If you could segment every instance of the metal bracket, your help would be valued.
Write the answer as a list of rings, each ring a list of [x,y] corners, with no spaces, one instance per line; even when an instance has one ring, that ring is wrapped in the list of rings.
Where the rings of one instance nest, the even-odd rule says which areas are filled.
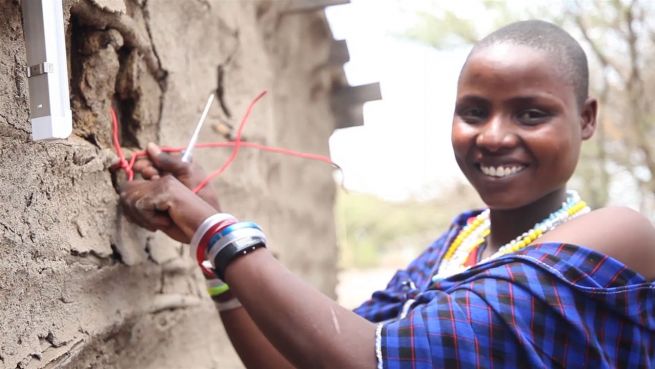
[[[64,27],[63,0],[22,0],[23,32],[25,39],[25,45],[27,61],[26,73],[28,78],[28,84],[30,108],[30,118],[32,125],[32,140],[43,140],[67,138],[72,133],[72,116],[70,105],[66,49]]]
[[[36,65],[34,65],[27,67],[26,72],[28,78],[48,73],[54,73],[55,71],[54,65],[51,63],[44,62]]]

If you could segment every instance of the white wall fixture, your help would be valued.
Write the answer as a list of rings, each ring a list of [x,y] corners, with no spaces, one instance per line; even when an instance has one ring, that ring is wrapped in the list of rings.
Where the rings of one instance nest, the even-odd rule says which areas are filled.
[[[30,118],[32,125],[32,140],[41,140],[66,138],[72,133],[72,116],[70,108],[67,63],[62,4],[62,0],[22,0],[22,6],[23,24],[27,55],[27,71],[30,100]]]

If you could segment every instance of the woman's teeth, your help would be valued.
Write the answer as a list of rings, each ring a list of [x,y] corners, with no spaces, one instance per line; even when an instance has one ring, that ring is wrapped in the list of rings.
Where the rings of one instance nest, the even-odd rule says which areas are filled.
[[[520,165],[500,166],[497,167],[480,165],[481,171],[486,175],[499,178],[505,177],[516,173],[524,169],[525,167],[524,165]]]

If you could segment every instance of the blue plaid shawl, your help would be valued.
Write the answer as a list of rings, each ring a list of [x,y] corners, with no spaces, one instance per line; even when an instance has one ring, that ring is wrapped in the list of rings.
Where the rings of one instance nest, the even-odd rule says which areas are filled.
[[[406,368],[655,368],[655,282],[649,282],[614,259],[586,248],[574,245],[549,243],[533,245],[515,254],[505,256],[476,266],[465,272],[440,281],[431,281],[440,260],[452,239],[475,212],[466,212],[456,218],[451,229],[436,241],[405,270],[398,271],[385,290],[374,293],[371,299],[354,311],[372,322],[378,322],[376,353],[379,368],[391,369]]]

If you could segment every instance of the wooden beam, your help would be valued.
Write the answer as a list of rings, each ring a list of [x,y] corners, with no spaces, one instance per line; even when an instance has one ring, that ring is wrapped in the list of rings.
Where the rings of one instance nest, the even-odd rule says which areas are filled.
[[[341,5],[350,3],[350,0],[291,0],[286,10],[286,12],[292,13],[297,12],[310,12],[323,9],[330,6]]]
[[[350,59],[349,51],[347,45],[346,40],[334,40],[330,47],[330,53],[328,59],[328,65],[338,65],[340,66],[349,61]]]
[[[368,101],[376,100],[380,100],[381,98],[380,84],[377,82],[364,85],[354,86],[347,86],[337,89],[333,94],[333,102],[338,105],[345,105],[362,104]]]
[[[332,107],[336,121],[335,128],[346,128],[363,124],[363,103],[370,101],[379,100],[382,98],[379,83],[372,83],[370,84],[355,86],[345,86],[334,91],[332,98]]]

